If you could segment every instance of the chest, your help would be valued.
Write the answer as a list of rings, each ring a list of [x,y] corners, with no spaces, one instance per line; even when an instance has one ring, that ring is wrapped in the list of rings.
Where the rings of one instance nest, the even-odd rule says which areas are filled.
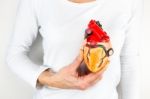
[[[73,46],[73,45],[77,47],[76,45],[81,45],[84,39],[84,34],[86,27],[87,29],[88,22],[92,19],[99,20],[101,23],[104,29],[108,34],[110,37],[114,50],[119,53],[122,47],[124,41],[125,35],[126,26],[130,16],[130,11],[129,13],[128,9],[124,10],[125,8],[117,9],[119,8],[115,6],[111,3],[108,3],[104,5],[95,5],[75,7],[70,5],[66,6],[59,2],[55,2],[48,5],[48,3],[44,2],[45,4],[43,5],[45,5],[41,11],[40,15],[39,15],[41,27],[40,32],[45,42],[49,42],[49,46],[54,47],[57,45],[58,46]]]

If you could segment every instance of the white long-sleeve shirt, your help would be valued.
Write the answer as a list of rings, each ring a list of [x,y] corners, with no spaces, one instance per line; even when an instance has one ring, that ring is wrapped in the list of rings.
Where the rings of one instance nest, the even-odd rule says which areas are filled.
[[[142,13],[142,0],[98,0],[91,2],[79,4],[66,0],[21,0],[18,7],[15,25],[12,37],[8,51],[6,60],[8,65],[12,70],[14,72],[37,90],[34,96],[34,99],[93,99],[118,99],[118,95],[116,87],[120,84],[120,91],[121,99],[139,99],[138,90],[139,89],[138,82],[138,56],[139,41],[138,38]],[[48,88],[45,86],[41,88],[36,88],[37,80],[38,76],[46,69],[51,68],[56,71],[59,71],[59,69],[71,63],[77,55],[80,49],[82,43],[84,39],[84,31],[87,27],[88,22],[92,19],[99,20],[103,26],[103,29],[107,32],[110,37],[114,52],[113,56],[110,57],[110,63],[107,69],[104,73],[102,80],[95,85],[85,91],[69,89],[52,88]],[[43,65],[40,66],[34,63],[29,59],[28,54],[33,41],[37,38],[38,30],[42,36],[43,40],[42,42],[44,51],[44,60]]]

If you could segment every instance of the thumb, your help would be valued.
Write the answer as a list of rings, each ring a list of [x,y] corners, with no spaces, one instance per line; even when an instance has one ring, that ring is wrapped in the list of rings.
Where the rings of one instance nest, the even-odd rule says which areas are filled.
[[[81,48],[80,52],[73,62],[72,65],[72,67],[76,69],[78,67],[79,67],[83,60],[83,50]]]

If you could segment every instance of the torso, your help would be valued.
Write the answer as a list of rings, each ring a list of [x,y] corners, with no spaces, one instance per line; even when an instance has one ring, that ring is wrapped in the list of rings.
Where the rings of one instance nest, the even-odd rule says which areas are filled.
[[[44,65],[52,68],[56,71],[72,62],[78,53],[81,45],[84,39],[84,32],[87,26],[88,22],[92,19],[99,20],[103,26],[104,30],[107,32],[111,39],[112,45],[114,50],[114,54],[111,58],[110,64],[108,68],[104,74],[103,79],[97,84],[88,90],[84,91],[74,90],[68,90],[52,88],[48,88],[44,87],[43,89],[37,90],[36,99],[92,99],[94,96],[94,99],[117,99],[117,95],[116,86],[118,85],[120,78],[120,62],[119,57],[122,46],[124,42],[126,25],[130,17],[130,8],[126,8],[126,5],[129,4],[129,0],[85,0],[91,2],[85,2],[85,1],[79,4],[76,0],[39,0],[39,4],[38,8],[39,10],[38,15],[39,23],[41,26],[40,32],[43,38],[44,56]]]

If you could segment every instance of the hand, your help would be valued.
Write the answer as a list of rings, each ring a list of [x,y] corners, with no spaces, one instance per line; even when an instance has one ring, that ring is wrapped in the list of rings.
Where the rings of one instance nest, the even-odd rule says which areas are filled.
[[[83,60],[83,57],[80,53],[73,62],[67,66],[63,67],[61,70],[56,73],[47,71],[44,72],[40,75],[38,80],[41,84],[46,85],[50,87],[53,87],[65,89],[77,89],[84,90],[90,87],[91,86],[92,86],[100,80],[101,80],[103,71],[95,73],[91,73],[87,75],[80,77],[78,75],[76,71],[76,70],[80,65]]]

